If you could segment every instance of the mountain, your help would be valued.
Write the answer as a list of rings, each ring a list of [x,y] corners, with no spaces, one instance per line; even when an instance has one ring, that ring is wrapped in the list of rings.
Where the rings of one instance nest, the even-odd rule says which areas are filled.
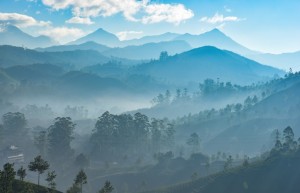
[[[173,56],[167,58],[163,60],[158,60],[137,66],[133,69],[136,73],[147,74],[156,78],[159,80],[163,80],[172,84],[183,85],[192,82],[201,82],[206,79],[209,78],[217,80],[218,79],[225,82],[230,81],[236,84],[251,84],[260,81],[268,80],[276,74],[283,75],[283,71],[267,66],[263,65],[234,53],[229,51],[223,50],[209,46],[199,48]]]
[[[100,53],[105,51],[111,48],[108,47],[91,41],[82,44],[76,45],[67,45],[53,46],[45,48],[39,48],[35,49],[38,51],[47,52],[61,52],[68,51],[85,50],[94,50],[100,52]]]
[[[42,36],[34,37],[22,31],[18,28],[12,25],[2,25],[0,31],[0,45],[10,45],[24,47],[30,48],[45,47],[51,46],[57,44],[55,41],[50,38],[46,36]]]
[[[253,59],[259,62],[265,63],[266,64],[271,65],[280,69],[285,69],[283,70],[289,71],[291,67],[293,71],[300,71],[300,51],[291,53],[273,54],[256,54],[248,55],[248,57]]]
[[[132,59],[136,60],[155,59],[159,58],[160,54],[162,51],[166,51],[171,55],[172,55],[186,51],[187,51],[193,48],[190,45],[184,41],[170,41],[168,42],[150,43],[138,46],[130,46],[122,48],[114,48],[104,51],[102,54],[109,57],[109,56],[113,56],[115,57]]]
[[[168,32],[168,33],[161,34],[159,35],[147,36],[141,37],[143,38],[129,40],[123,41],[122,40],[121,45],[129,46],[130,45],[141,45],[149,43],[156,43],[168,41],[172,41],[173,40],[181,34],[172,33]]]
[[[0,67],[8,67],[18,65],[27,65],[40,63],[45,64],[52,64],[57,65],[62,67],[75,68],[79,68],[90,65],[107,63],[110,59],[100,54],[99,52],[91,50],[77,50],[73,51],[55,52],[39,52],[34,50],[26,49],[20,47],[6,46],[0,46]]]
[[[74,45],[82,44],[87,42],[91,42],[91,41],[96,43],[110,47],[115,47],[119,45],[120,43],[120,39],[119,41],[118,37],[113,34],[108,32],[101,28],[99,28],[99,29],[75,41],[69,43],[69,45],[71,45],[76,44]]]
[[[242,55],[253,54],[258,53],[247,48],[241,45],[236,42],[219,30],[218,29],[214,29],[212,30],[202,34],[196,35],[188,34],[184,34],[176,37],[175,40],[181,40],[185,41],[195,48],[205,46],[213,46],[218,48],[221,49],[229,50]]]

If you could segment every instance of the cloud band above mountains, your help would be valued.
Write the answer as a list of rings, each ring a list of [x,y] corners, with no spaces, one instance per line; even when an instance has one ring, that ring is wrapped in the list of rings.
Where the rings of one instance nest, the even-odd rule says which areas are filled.
[[[100,17],[105,17],[112,16],[118,14],[122,14],[126,20],[136,22],[140,22],[145,24],[154,23],[165,22],[172,23],[177,25],[185,21],[194,17],[194,12],[190,9],[186,8],[183,4],[174,4],[152,3],[148,0],[91,0],[87,1],[77,0],[41,0],[45,5],[50,7],[55,10],[62,10],[71,8],[73,17],[66,22],[71,23],[92,24],[91,18]]]

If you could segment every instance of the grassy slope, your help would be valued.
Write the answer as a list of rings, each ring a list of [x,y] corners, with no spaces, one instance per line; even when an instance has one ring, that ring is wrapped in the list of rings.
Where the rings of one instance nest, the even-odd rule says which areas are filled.
[[[269,193],[300,193],[300,187],[299,181],[300,177],[300,169],[299,165],[300,159],[300,154],[299,152],[294,155],[280,156],[269,158],[264,161],[254,164],[247,168],[240,168],[234,169],[228,172],[224,172],[204,178],[192,182],[181,184],[160,190],[150,191],[146,193]]]
[[[15,180],[13,184],[13,193],[21,193],[27,190],[28,192],[28,187],[32,188],[33,192],[36,193],[63,193],[59,191],[51,191],[51,190],[47,188],[42,186],[38,186],[38,185],[27,182],[24,182],[19,180]]]

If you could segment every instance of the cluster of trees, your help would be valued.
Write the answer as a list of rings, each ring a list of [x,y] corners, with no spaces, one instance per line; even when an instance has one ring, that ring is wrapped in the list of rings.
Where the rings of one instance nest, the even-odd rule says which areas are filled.
[[[276,130],[275,135],[275,143],[274,147],[271,152],[271,154],[274,153],[287,153],[294,152],[300,149],[300,137],[297,141],[295,138],[295,135],[293,129],[289,126],[283,130],[282,136],[279,130]]]
[[[16,174],[19,178],[19,180],[24,181],[25,178],[27,174],[26,169],[22,166],[16,171],[15,172],[14,165],[15,164],[7,163],[3,166],[3,171],[0,170],[0,192],[3,193],[11,193],[13,188],[12,186],[16,176]],[[30,171],[39,173],[38,174],[38,186],[40,183],[40,175],[44,173],[45,171],[49,169],[50,166],[48,162],[44,160],[41,156],[38,156],[34,158],[34,160],[29,163],[28,168]],[[55,180],[56,176],[55,171],[48,171],[47,177],[46,180],[48,182],[48,186],[53,192],[56,188],[56,184]],[[34,190],[30,189],[30,190],[26,189],[27,192],[31,192]]]
[[[188,101],[192,100],[196,101],[200,98],[211,97],[209,98],[216,96],[230,96],[233,94],[252,91],[261,87],[260,85],[242,86],[238,85],[234,85],[230,82],[224,82],[216,81],[212,79],[207,79],[203,81],[205,82],[199,84],[199,90],[193,93],[190,93],[187,88],[181,89],[177,89],[175,93],[176,94],[172,94],[170,90],[166,90],[166,91],[167,92],[158,94],[152,101],[153,104],[156,105],[170,104],[173,103],[180,101]],[[266,97],[269,92],[263,91],[262,94],[262,98]]]
[[[144,154],[144,152],[159,152],[165,149],[171,149],[174,144],[174,137],[175,131],[173,125],[167,120],[152,119],[151,122],[148,117],[140,113],[137,113],[133,115],[127,114],[115,115],[105,111],[96,123],[94,131],[90,139],[93,155],[98,157],[107,161],[111,159],[119,159],[127,155],[134,155],[138,156]],[[103,155],[107,155],[104,158]]]

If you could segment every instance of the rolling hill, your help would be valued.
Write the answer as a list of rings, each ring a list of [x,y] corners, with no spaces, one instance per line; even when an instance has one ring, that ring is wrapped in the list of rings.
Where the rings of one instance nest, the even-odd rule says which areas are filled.
[[[192,82],[201,82],[208,78],[215,79],[215,80],[219,79],[223,81],[230,81],[236,84],[251,84],[255,82],[268,80],[276,74],[283,75],[283,71],[267,66],[263,65],[234,53],[229,51],[223,50],[210,46],[206,46],[188,51],[174,56],[169,57],[164,60],[155,61],[138,66],[133,70],[137,73],[148,74],[160,80],[163,80],[172,84],[183,85]]]

